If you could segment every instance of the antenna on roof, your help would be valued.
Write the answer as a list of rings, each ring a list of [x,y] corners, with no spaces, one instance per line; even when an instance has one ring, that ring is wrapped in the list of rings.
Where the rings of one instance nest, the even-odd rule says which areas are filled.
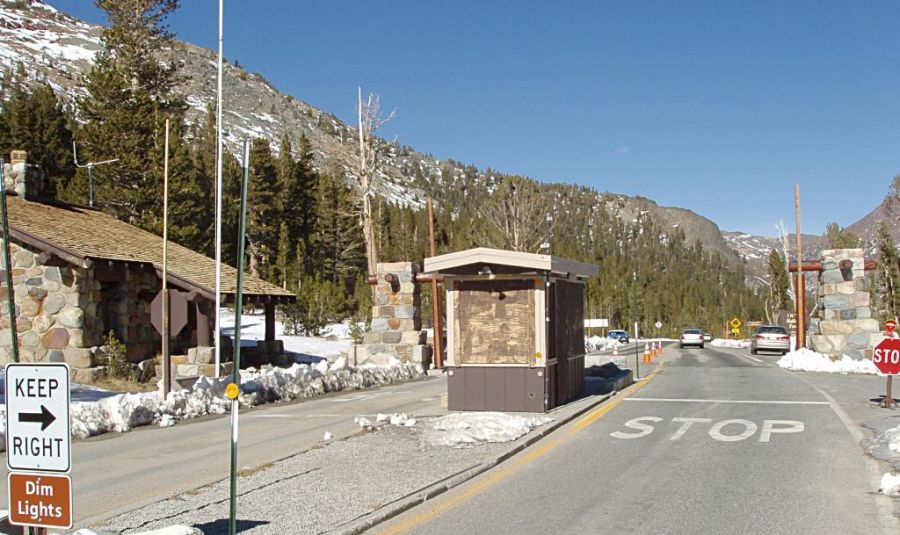
[[[79,164],[77,158],[77,151],[75,142],[73,139],[73,157],[76,167],[81,168],[88,168],[89,206],[93,208],[93,196],[92,173],[93,167],[100,165],[109,164],[118,161],[118,158],[96,162],[88,162],[84,164]]]

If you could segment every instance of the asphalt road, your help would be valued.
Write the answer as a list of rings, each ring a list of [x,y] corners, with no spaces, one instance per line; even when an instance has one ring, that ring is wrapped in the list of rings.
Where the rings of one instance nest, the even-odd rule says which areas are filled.
[[[148,425],[122,434],[111,433],[73,443],[73,480],[75,500],[74,508],[76,525],[87,525],[139,507],[228,477],[230,464],[230,417],[226,415],[185,421],[166,429]],[[428,416],[441,414],[440,395],[447,390],[443,376],[424,380],[288,403],[264,405],[240,412],[238,467],[253,468],[285,458],[320,444],[326,430],[339,439],[356,433],[361,430],[353,421],[356,416],[365,415],[372,419],[375,414],[405,412],[411,415]],[[7,485],[0,487],[0,505],[7,502]],[[0,475],[5,481],[7,469],[4,459]]]
[[[860,534],[899,533],[890,499],[877,493],[877,466],[864,456],[858,444],[859,432],[845,412],[802,374],[792,374],[774,366],[775,356],[750,356],[748,351],[714,348],[681,350],[669,345],[664,367],[635,393],[592,416],[592,422],[574,423],[547,443],[474,480],[381,526],[378,531],[389,533],[451,534],[466,533],[516,534],[529,533],[673,533]]]

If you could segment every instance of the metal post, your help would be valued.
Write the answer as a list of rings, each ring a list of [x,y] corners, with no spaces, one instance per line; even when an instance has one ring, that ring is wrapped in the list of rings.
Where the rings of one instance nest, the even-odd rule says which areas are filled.
[[[639,364],[639,346],[638,319],[636,304],[636,272],[633,272],[632,299],[632,304],[634,324],[635,354],[635,368],[636,378],[640,379]]]
[[[241,327],[242,301],[242,285],[244,261],[247,200],[247,193],[249,178],[249,143],[245,139],[243,147],[243,175],[241,191],[239,230],[238,235],[238,251],[235,302],[235,322],[233,384],[240,386]],[[230,500],[229,535],[236,535],[236,482],[237,460],[238,430],[238,416],[239,404],[236,396],[232,401],[232,432],[231,455]]]
[[[93,198],[93,190],[92,173],[93,165],[88,165],[87,169],[88,169],[89,196],[89,207],[94,207]]]
[[[222,197],[223,193],[222,180],[223,170],[222,153],[222,116],[223,58],[223,0],[219,0],[218,31],[218,67],[217,90],[216,123],[216,191],[215,214],[215,259],[216,263],[215,274],[214,346],[215,378],[220,377],[221,359],[221,327],[220,323],[221,293],[221,239]]]
[[[442,316],[440,302],[440,296],[438,292],[438,285],[436,277],[432,273],[432,305],[433,319],[432,323],[433,333],[433,345],[435,353],[434,360],[435,368],[439,369],[443,368]],[[429,196],[427,202],[429,225],[430,254],[433,258],[436,254],[434,232],[434,226],[433,205],[432,200]]]
[[[169,342],[170,335],[169,298],[167,284],[167,223],[168,201],[168,173],[169,151],[169,118],[165,122],[164,160],[163,222],[162,265],[162,345],[163,398],[167,398],[172,386],[172,375]]]
[[[0,218],[2,218],[3,240],[4,239],[3,250],[5,265],[5,276],[8,293],[8,309],[10,325],[11,348],[12,354],[11,356],[12,362],[19,362],[19,358],[15,306],[15,300],[12,271],[11,258],[9,249],[10,245],[10,240],[8,223],[7,198],[5,179],[3,172],[4,161],[0,158],[0,213]]]
[[[800,208],[800,188],[799,184],[795,184],[795,205],[796,227],[797,253],[797,297],[796,301],[797,305],[797,322],[796,345],[795,349],[799,350],[800,348],[805,347],[805,283],[803,273],[802,260],[802,242],[801,231]]]

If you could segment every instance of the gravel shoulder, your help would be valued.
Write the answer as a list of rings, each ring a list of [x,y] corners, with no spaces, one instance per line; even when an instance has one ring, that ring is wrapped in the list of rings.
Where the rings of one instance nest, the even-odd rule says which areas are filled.
[[[401,427],[384,424],[343,439],[328,442],[286,459],[241,472],[238,479],[238,530],[246,534],[280,533],[307,534],[346,529],[365,516],[376,511],[382,513],[400,500],[498,459],[533,442],[560,424],[605,400],[609,396],[591,396],[547,414],[555,421],[538,428],[511,443],[489,443],[460,449],[429,446],[423,438],[432,418],[420,419],[415,427]],[[198,527],[205,535],[227,534],[229,484],[226,479],[149,505],[115,517],[92,527],[104,533],[127,535],[178,524]]]

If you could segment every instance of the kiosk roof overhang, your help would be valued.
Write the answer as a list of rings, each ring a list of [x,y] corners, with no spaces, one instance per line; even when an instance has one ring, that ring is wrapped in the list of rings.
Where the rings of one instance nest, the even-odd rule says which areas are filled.
[[[547,272],[569,278],[590,278],[598,275],[598,266],[569,259],[563,257],[480,247],[433,257],[426,258],[424,262],[424,268],[426,272],[449,274],[468,266],[487,265],[506,266],[512,268]]]

